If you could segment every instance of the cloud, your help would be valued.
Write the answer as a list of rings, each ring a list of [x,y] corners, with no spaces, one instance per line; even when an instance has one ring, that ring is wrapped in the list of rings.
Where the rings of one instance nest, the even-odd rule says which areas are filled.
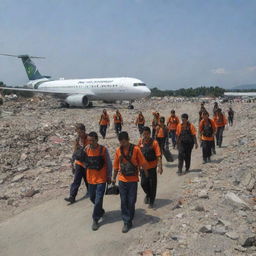
[[[214,74],[222,74],[220,75],[224,74],[227,74],[228,72],[223,68],[215,68],[217,69],[213,69],[210,71]]]
[[[247,71],[253,72],[256,71],[256,66],[249,66],[248,68],[247,66]]]

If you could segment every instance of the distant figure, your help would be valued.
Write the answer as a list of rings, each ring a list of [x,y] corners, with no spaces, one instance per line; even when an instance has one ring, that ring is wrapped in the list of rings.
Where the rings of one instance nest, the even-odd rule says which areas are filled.
[[[203,113],[203,118],[200,123],[199,126],[199,132],[201,137],[201,141],[203,157],[203,162],[204,164],[211,161],[212,148],[213,146],[214,140],[214,136],[216,132],[216,128],[215,124],[213,120],[209,118],[209,114],[206,112]]]
[[[145,123],[145,119],[142,113],[143,112],[139,112],[139,114],[137,118],[135,123],[136,125],[137,126],[138,126],[139,133],[142,134]]]
[[[99,123],[100,127],[100,134],[102,135],[103,139],[105,139],[107,130],[108,126],[109,128],[110,122],[109,115],[107,113],[106,109],[104,109],[102,115],[101,115]]]
[[[179,153],[178,158],[179,161],[178,166],[178,170],[177,172],[179,176],[180,174],[181,176],[184,163],[185,162],[186,173],[187,172],[188,172],[190,168],[191,160],[191,155],[194,144],[197,150],[198,146],[196,135],[196,131],[195,126],[188,121],[188,115],[185,113],[181,115],[182,123],[178,124],[176,133],[177,137],[177,145]]]
[[[233,126],[234,112],[231,106],[228,111],[228,121],[230,126]]]
[[[201,106],[199,113],[199,124],[202,119],[202,115],[204,112],[208,112],[207,111],[205,107],[205,103],[203,102],[202,101]]]
[[[219,107],[217,102],[214,102],[213,113],[213,117],[215,115]]]
[[[214,116],[214,121],[217,128],[216,137],[216,142],[217,146],[221,147],[222,145],[223,138],[223,134],[225,127],[225,126],[227,123],[226,117],[225,116],[220,108],[219,107]]]
[[[173,139],[172,140],[172,144],[174,149],[176,146],[176,130],[179,123],[180,122],[178,117],[176,116],[175,111],[176,110],[171,110],[171,115],[168,120],[167,125],[169,132],[169,138]]]
[[[118,109],[117,111],[116,109],[116,114],[113,116],[114,120],[115,131],[117,135],[122,131],[123,119],[121,114]]]
[[[155,135],[157,126],[159,125],[160,118],[160,114],[157,112],[153,112],[152,128],[152,138],[155,139]]]
[[[166,145],[168,145],[169,132],[167,126],[165,124],[165,118],[163,117],[161,117],[158,126],[156,127],[155,136],[160,148],[162,155]]]

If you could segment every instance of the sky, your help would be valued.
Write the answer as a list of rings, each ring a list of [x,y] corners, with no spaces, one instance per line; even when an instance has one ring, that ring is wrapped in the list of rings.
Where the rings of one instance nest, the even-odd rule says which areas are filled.
[[[142,79],[150,88],[157,87],[163,89],[174,89],[202,86],[218,86],[229,88],[242,84],[256,83],[256,0],[86,0],[0,0],[0,53],[17,54],[27,54],[47,57],[43,60],[38,59],[34,60],[41,74],[50,75],[54,78],[83,78],[127,76]],[[20,85],[26,83],[28,79],[20,59],[11,58],[0,56],[0,80],[9,85]]]

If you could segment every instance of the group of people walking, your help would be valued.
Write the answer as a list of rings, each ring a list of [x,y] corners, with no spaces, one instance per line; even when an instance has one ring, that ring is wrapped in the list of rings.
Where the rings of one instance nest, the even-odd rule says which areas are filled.
[[[71,184],[69,197],[65,198],[70,204],[74,203],[82,180],[83,178],[91,201],[94,205],[92,216],[93,221],[92,226],[92,230],[97,230],[100,226],[99,221],[105,213],[103,206],[103,200],[105,193],[107,184],[114,186],[118,179],[118,185],[121,203],[121,213],[124,224],[122,230],[123,233],[127,233],[132,226],[135,210],[137,195],[139,176],[141,177],[141,186],[145,194],[144,202],[149,208],[153,208],[156,196],[157,186],[157,173],[163,174],[162,160],[166,147],[169,147],[169,139],[171,139],[173,148],[178,150],[178,175],[182,175],[184,164],[186,173],[190,170],[192,148],[198,148],[198,137],[202,148],[203,163],[211,162],[211,156],[215,151],[215,138],[218,146],[221,147],[223,132],[227,121],[221,109],[214,106],[214,115],[213,119],[209,119],[209,114],[203,103],[199,112],[199,130],[198,135],[195,127],[189,120],[189,116],[185,113],[181,115],[181,122],[173,109],[165,125],[165,118],[161,116],[158,112],[153,112],[152,129],[145,125],[145,118],[140,111],[135,122],[141,135],[136,145],[130,142],[129,133],[122,131],[123,119],[118,109],[113,118],[119,146],[116,150],[113,163],[107,148],[98,143],[99,138],[96,132],[87,133],[84,125],[80,123],[75,126],[77,137],[74,146],[74,151],[72,159],[74,178],[73,184]],[[106,137],[106,131],[110,124],[110,119],[105,108],[99,120],[100,132],[104,140]]]

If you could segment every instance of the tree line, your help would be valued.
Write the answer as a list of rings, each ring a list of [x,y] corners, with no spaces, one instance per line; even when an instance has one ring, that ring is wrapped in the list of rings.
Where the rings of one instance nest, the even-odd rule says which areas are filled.
[[[219,97],[224,95],[225,89],[218,87],[212,87],[200,86],[202,87],[192,88],[183,88],[176,90],[161,90],[155,87],[156,88],[151,89],[151,96],[160,97],[168,96],[187,97],[195,97],[202,96],[215,97]]]

